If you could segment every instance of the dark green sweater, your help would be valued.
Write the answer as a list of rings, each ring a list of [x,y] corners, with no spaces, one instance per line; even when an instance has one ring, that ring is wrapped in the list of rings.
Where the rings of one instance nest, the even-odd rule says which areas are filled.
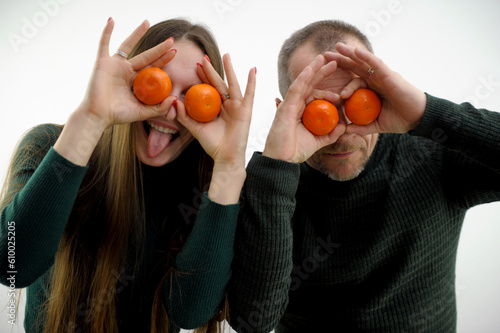
[[[381,134],[365,170],[354,180],[343,182],[334,181],[304,163],[300,165],[271,159],[255,153],[247,168],[247,178],[241,202],[240,218],[236,235],[232,277],[229,288],[232,327],[239,332],[268,332],[275,328],[279,332],[456,332],[455,264],[460,232],[467,209],[475,205],[500,200],[500,113],[474,109],[470,104],[459,105],[429,96],[422,124],[410,134]]]
[[[188,227],[190,234],[176,260],[176,271],[189,274],[177,275],[172,284],[163,288],[163,300],[174,332],[182,328],[193,328],[201,326],[217,313],[225,296],[227,282],[231,274],[230,267],[233,255],[233,243],[239,205],[220,205],[209,200],[206,194],[198,192],[196,172],[198,166],[190,156],[200,145],[193,143],[179,158],[163,167],[155,168],[144,166],[147,217],[143,259],[139,262],[138,271],[133,270],[135,262],[130,262],[123,273],[115,273],[120,277],[116,286],[117,316],[120,332],[149,332],[151,309],[154,293],[164,273],[165,251],[170,234],[160,233],[161,225],[167,211],[167,231]],[[35,326],[38,318],[43,320],[45,314],[39,308],[46,300],[56,251],[87,168],[74,165],[51,148],[60,133],[60,128],[52,125],[41,125],[29,132],[22,141],[30,146],[24,151],[20,151],[14,165],[14,178],[9,187],[20,185],[22,189],[2,212],[0,222],[0,283],[10,286],[8,260],[8,222],[15,221],[15,288],[27,288],[27,298],[25,322],[26,332],[36,332]],[[193,208],[200,208],[194,224],[183,218],[193,213]],[[102,303],[87,304],[87,310],[96,311]],[[43,332],[43,325],[37,332]]]

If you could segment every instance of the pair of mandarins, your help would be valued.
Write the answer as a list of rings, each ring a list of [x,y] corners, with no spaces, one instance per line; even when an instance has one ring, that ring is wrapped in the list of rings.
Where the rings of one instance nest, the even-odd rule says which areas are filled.
[[[217,90],[209,84],[202,83],[192,86],[186,93],[184,102],[188,115],[195,120],[201,122],[209,122],[219,114],[221,106],[221,99]],[[156,67],[150,67],[140,71],[133,83],[133,89],[136,96],[143,103],[149,105],[159,104],[170,94],[172,87],[171,81],[167,73]],[[377,94],[371,90],[362,88],[357,90],[345,101],[345,112],[347,117],[353,124],[366,125],[374,121],[379,115],[381,108],[381,103]],[[330,133],[335,127],[339,120],[337,108],[331,103],[325,100],[314,100],[306,106],[302,118],[303,125],[312,133],[316,135],[324,135]]]
[[[153,105],[161,103],[164,99],[168,97],[172,88],[172,83],[167,73],[158,67],[149,67],[139,72],[133,83],[133,90],[137,98],[146,105]],[[184,101],[186,111],[190,117],[199,122],[209,122],[219,114],[221,106],[221,98],[217,90],[211,85],[202,83],[191,86],[186,93]]]
[[[345,102],[345,113],[347,118],[353,123],[359,125],[366,125],[376,120],[381,110],[381,103],[380,99],[376,93],[369,89],[362,88],[355,91]],[[330,133],[338,123],[339,117],[337,108],[331,103],[325,100],[314,100],[306,106],[302,118],[303,125],[312,133],[316,135],[324,135]]]

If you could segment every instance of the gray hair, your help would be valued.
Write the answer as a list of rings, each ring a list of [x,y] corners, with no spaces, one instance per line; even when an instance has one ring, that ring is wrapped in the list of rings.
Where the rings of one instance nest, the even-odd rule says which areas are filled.
[[[348,23],[338,20],[324,20],[312,23],[301,29],[293,33],[284,43],[280,51],[278,59],[278,69],[279,89],[283,98],[286,96],[288,89],[291,84],[291,80],[288,71],[290,59],[296,49],[305,43],[310,41],[315,50],[320,54],[330,50],[334,50],[336,42],[346,42],[349,38],[354,38],[361,42],[369,51],[373,53],[373,49],[371,44],[367,37],[356,27]]]

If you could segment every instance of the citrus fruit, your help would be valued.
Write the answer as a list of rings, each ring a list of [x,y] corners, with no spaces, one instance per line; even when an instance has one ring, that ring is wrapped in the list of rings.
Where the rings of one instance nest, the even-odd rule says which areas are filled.
[[[203,83],[194,85],[187,90],[184,101],[187,114],[193,119],[199,122],[208,122],[215,118],[219,114],[221,107],[221,98],[219,93],[213,86]]]
[[[331,103],[325,100],[314,100],[308,104],[305,109],[302,117],[302,121],[305,127],[312,133],[316,135],[324,135],[330,133],[335,127],[338,123],[339,119],[337,108]]]
[[[369,89],[362,88],[357,90],[346,100],[345,105],[345,113],[348,119],[353,123],[359,125],[366,125],[376,120],[381,110],[381,103],[380,99],[377,94],[373,91]]]
[[[168,97],[172,88],[172,83],[167,73],[161,69],[156,67],[149,67],[139,72],[134,81],[133,86],[133,91],[138,99],[145,104],[150,105],[160,104],[164,99]]]

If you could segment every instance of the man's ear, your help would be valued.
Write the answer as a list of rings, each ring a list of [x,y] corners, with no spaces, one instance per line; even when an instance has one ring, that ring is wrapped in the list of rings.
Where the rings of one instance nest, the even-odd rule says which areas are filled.
[[[278,109],[279,104],[283,101],[278,98],[275,98],[276,106]]]

